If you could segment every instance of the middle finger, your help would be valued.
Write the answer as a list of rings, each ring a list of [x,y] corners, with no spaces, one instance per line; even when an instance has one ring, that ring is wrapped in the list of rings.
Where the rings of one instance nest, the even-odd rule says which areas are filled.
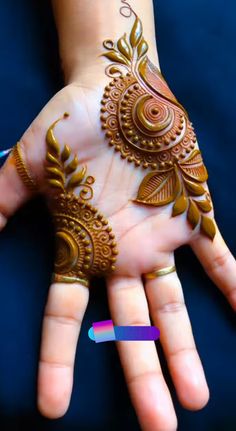
[[[126,379],[132,400],[141,424],[142,429],[161,431],[164,429],[172,430],[176,429],[176,418],[170,394],[162,373],[154,342],[148,341],[120,341],[117,344]],[[121,277],[114,276],[110,280],[108,286],[108,296],[112,318],[115,325],[127,326],[142,325],[140,326],[150,325],[149,313],[143,285],[141,279]]]

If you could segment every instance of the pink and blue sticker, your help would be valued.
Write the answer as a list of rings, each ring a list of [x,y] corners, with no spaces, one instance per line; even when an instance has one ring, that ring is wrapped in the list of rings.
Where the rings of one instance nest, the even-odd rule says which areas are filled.
[[[157,327],[153,326],[114,326],[112,320],[108,320],[104,321],[93,323],[91,328],[89,329],[88,334],[89,338],[97,343],[105,342],[110,341],[153,341],[157,340],[160,336],[160,331]]]

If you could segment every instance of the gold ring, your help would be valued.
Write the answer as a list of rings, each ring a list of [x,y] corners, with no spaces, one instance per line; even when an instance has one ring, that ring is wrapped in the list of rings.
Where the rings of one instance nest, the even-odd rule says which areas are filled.
[[[15,162],[15,164],[18,174],[26,187],[31,191],[34,192],[38,191],[38,190],[37,186],[28,169],[23,159],[21,150],[20,146],[20,142],[18,142],[13,148],[13,149],[11,153],[13,158]]]
[[[81,284],[86,287],[89,287],[89,280],[84,278],[74,277],[67,276],[54,273],[52,278],[52,282],[57,283],[77,283]]]
[[[172,273],[176,271],[176,266],[174,265],[172,266],[167,267],[157,270],[156,270],[152,272],[144,274],[145,279],[148,280],[152,280],[159,277]]]

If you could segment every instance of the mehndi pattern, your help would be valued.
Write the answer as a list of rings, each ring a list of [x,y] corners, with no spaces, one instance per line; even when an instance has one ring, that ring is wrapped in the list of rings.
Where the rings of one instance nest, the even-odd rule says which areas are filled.
[[[95,181],[94,177],[85,175],[87,170],[85,166],[78,171],[79,160],[76,156],[72,156],[70,147],[66,144],[61,153],[60,146],[54,134],[54,128],[60,119],[52,124],[47,133],[46,140],[47,145],[46,164],[45,168],[47,175],[47,181],[52,193],[50,199],[50,206],[53,216],[56,233],[56,255],[54,281],[72,283],[77,281],[88,287],[90,276],[103,276],[115,270],[116,255],[118,254],[115,236],[108,222],[98,210],[89,203],[93,196],[93,190],[92,186]],[[75,190],[80,190],[79,196],[75,194]],[[64,117],[69,116],[66,113]]]
[[[104,92],[102,100],[101,115],[102,128],[105,132],[110,144],[124,159],[138,167],[149,170],[139,188],[135,202],[147,205],[162,206],[173,202],[172,216],[176,216],[186,212],[187,218],[193,229],[199,224],[202,232],[213,240],[216,232],[214,221],[205,214],[212,210],[212,202],[205,185],[208,175],[202,159],[201,153],[197,146],[197,141],[192,124],[189,120],[187,112],[177,100],[171,91],[158,68],[153,65],[147,56],[148,44],[144,38],[141,20],[136,15],[132,9],[127,5],[135,16],[135,21],[129,36],[125,34],[115,43],[111,40],[106,40],[103,45],[106,51],[103,55],[113,63],[106,68],[106,73],[111,79]]]

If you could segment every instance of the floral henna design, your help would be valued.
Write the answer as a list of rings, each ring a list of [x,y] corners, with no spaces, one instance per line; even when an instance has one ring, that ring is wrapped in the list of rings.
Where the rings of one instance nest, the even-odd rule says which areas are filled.
[[[143,36],[142,23],[130,6],[124,1],[131,14],[135,14],[135,21],[129,37],[125,34],[115,43],[111,40],[106,40],[103,44],[107,51],[103,55],[113,63],[106,68],[106,74],[112,79],[105,89],[102,101],[101,116],[102,125],[111,146],[120,153],[122,158],[138,167],[151,170],[144,178],[139,188],[135,202],[147,205],[160,206],[173,203],[172,215],[176,216],[187,212],[187,218],[193,229],[199,224],[202,232],[213,240],[216,232],[214,221],[205,215],[212,210],[212,202],[204,184],[208,177],[207,170],[203,163],[201,153],[197,148],[197,141],[192,124],[189,120],[188,114],[172,93],[158,68],[153,65],[147,55],[148,45]],[[121,11],[124,16],[131,16],[125,13]]]
[[[115,236],[107,221],[100,212],[89,203],[93,196],[93,191],[92,186],[95,180],[92,176],[86,176],[87,167],[83,167],[80,171],[77,171],[79,163],[77,156],[72,157],[70,147],[66,145],[61,153],[59,144],[54,135],[54,128],[60,119],[49,128],[46,138],[47,147],[46,162],[45,168],[47,175],[47,181],[49,186],[53,193],[50,199],[50,207],[53,215],[53,219],[56,230],[56,251],[55,272],[53,277],[54,281],[71,283],[75,282],[79,282],[87,286],[89,285],[89,280],[91,276],[103,276],[115,270],[116,255],[119,254],[116,247]],[[80,189],[80,195],[74,194],[75,189]],[[64,114],[64,118],[68,117],[68,114]]]

